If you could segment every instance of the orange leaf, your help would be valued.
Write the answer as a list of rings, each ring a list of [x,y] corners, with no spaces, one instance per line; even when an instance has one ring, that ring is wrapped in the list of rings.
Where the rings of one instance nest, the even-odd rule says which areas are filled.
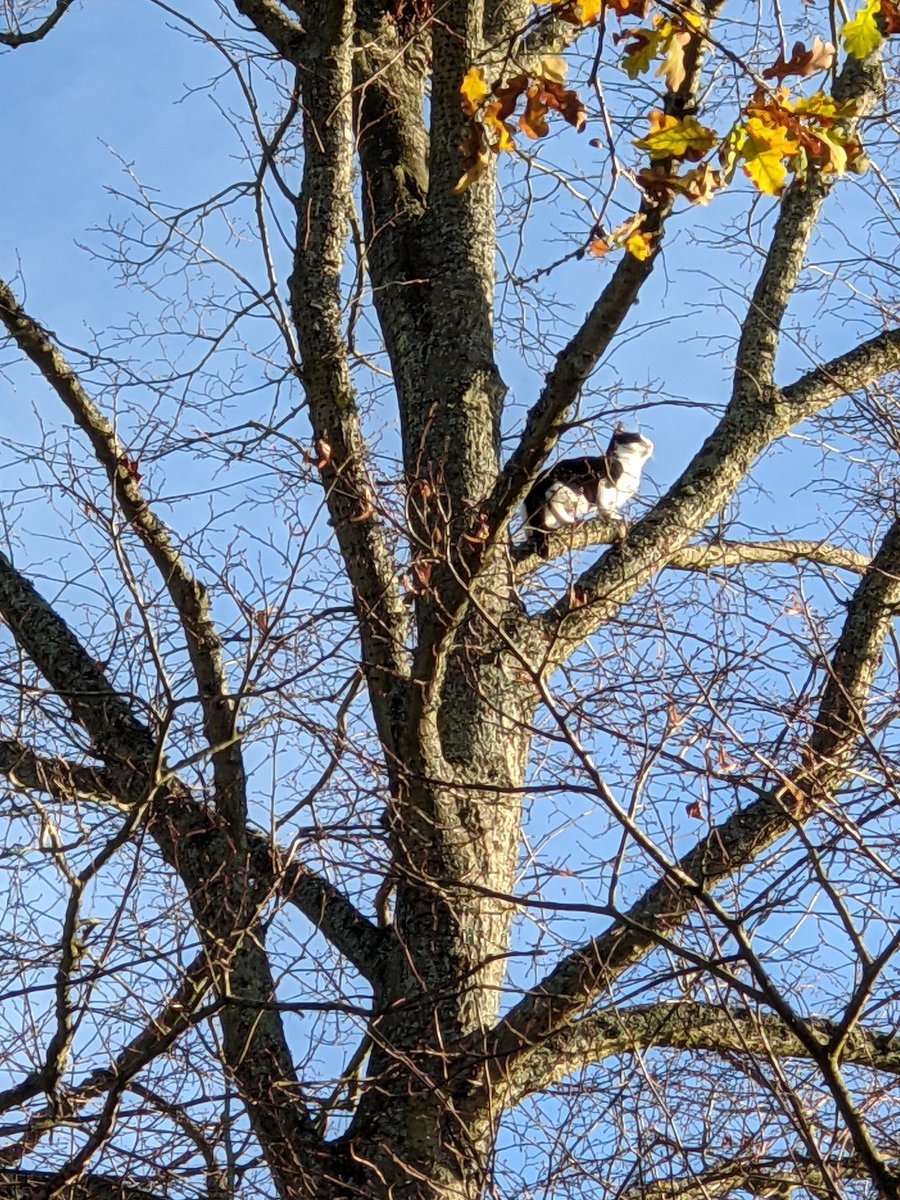
[[[546,119],[548,107],[543,101],[541,91],[533,87],[528,90],[525,110],[518,122],[519,129],[532,139],[538,139],[547,135],[549,129]]]
[[[513,151],[514,143],[511,129],[501,117],[502,105],[500,101],[495,101],[486,108],[483,115],[484,127],[496,135],[496,139],[491,145],[491,149],[496,153],[503,151]]]
[[[547,106],[559,112],[567,122],[579,132],[583,129],[587,119],[586,111],[576,92],[564,88],[560,85],[549,81],[544,81],[543,88],[541,92],[541,99]]]
[[[615,13],[620,20],[626,16],[632,16],[638,19],[644,19],[647,11],[649,0],[607,0],[607,5],[609,9]]]

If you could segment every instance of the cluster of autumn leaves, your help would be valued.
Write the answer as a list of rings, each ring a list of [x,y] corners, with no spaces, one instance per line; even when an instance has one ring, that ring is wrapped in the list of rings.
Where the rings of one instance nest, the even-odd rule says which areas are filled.
[[[649,133],[633,142],[651,161],[633,177],[649,203],[668,203],[675,195],[703,205],[730,183],[739,167],[760,192],[779,196],[790,177],[805,177],[811,169],[836,175],[864,171],[868,163],[852,128],[853,106],[839,104],[820,91],[808,97],[792,96],[786,78],[805,79],[833,67],[836,47],[816,37],[809,49],[801,41],[756,78],[755,91],[724,138],[689,113],[677,116],[651,112]],[[576,92],[565,87],[566,62],[557,55],[546,55],[530,73],[521,72],[488,85],[483,68],[472,66],[462,81],[459,94],[470,123],[461,150],[464,169],[455,191],[464,192],[486,169],[493,156],[516,150],[515,133],[537,140],[549,133],[548,114],[557,113],[578,132],[586,125],[587,113]],[[698,18],[688,10],[653,15],[649,25],[621,30],[612,40],[621,47],[621,66],[631,80],[654,69],[672,95],[678,92],[686,77],[685,57],[692,39],[704,36]],[[868,0],[841,29],[841,41],[847,54],[861,60],[878,47],[883,38],[900,32],[900,0]],[[551,15],[581,27],[599,23],[609,14],[646,20],[650,0],[552,0]],[[618,246],[639,259],[647,259],[653,251],[651,234],[640,231],[645,217],[638,213],[610,233],[592,238],[591,251],[599,256]],[[511,123],[521,100],[525,102],[515,124]]]

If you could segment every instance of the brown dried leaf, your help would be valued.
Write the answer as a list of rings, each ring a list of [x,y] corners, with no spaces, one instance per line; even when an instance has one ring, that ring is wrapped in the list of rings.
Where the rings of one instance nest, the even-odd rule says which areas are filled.
[[[835,55],[835,47],[829,42],[824,42],[816,35],[811,49],[807,49],[802,41],[795,42],[789,59],[785,60],[781,54],[774,64],[762,73],[764,79],[776,79],[781,82],[788,76],[793,75],[802,78],[807,78],[821,71],[829,70],[833,64]]]

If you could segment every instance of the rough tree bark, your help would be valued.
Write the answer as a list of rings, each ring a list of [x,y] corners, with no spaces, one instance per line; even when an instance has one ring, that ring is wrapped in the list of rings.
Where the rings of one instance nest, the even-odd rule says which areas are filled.
[[[507,70],[496,48],[512,45],[529,20],[525,6],[450,0],[432,15],[429,4],[390,0],[233,0],[236,11],[295,73],[305,158],[295,196],[290,312],[299,351],[298,369],[330,523],[347,575],[371,717],[381,750],[391,862],[370,920],[333,883],[248,822],[241,697],[230,679],[206,586],[143,491],[124,444],[54,341],[9,285],[0,285],[0,318],[10,341],[52,388],[107,475],[120,516],[145,549],[180,627],[202,714],[210,771],[203,796],[168,759],[164,736],[92,658],[90,630],[71,628],[7,556],[0,556],[0,613],[20,649],[86,736],[93,764],[42,755],[17,738],[0,742],[0,767],[11,789],[64,803],[80,796],[118,815],[120,826],[101,854],[137,838],[179,878],[200,946],[177,994],[108,1064],[75,1085],[62,1082],[74,1036],[66,991],[77,962],[75,900],[59,960],[57,1017],[43,1060],[0,1096],[5,1110],[33,1107],[23,1134],[0,1149],[0,1196],[149,1197],[155,1189],[114,1185],[91,1168],[140,1072],[198,1022],[218,1022],[224,1064],[247,1114],[278,1197],[471,1200],[489,1193],[494,1142],[503,1111],[594,1062],[655,1047],[813,1063],[847,1133],[842,1161],[740,1162],[657,1189],[666,1196],[805,1188],[819,1195],[840,1195],[839,1174],[868,1179],[881,1196],[900,1197],[899,1169],[848,1090],[842,1068],[855,1065],[895,1078],[900,1069],[893,1039],[847,1019],[811,1021],[783,1003],[717,889],[840,794],[865,731],[867,705],[900,594],[900,522],[896,518],[873,556],[808,540],[722,541],[703,536],[763,450],[799,423],[900,368],[900,331],[890,328],[780,388],[774,380],[780,328],[833,179],[814,172],[786,192],[742,328],[731,397],[717,425],[672,487],[625,536],[599,521],[551,540],[551,556],[609,545],[569,588],[538,613],[527,613],[517,588],[539,565],[526,548],[510,550],[508,522],[569,421],[578,393],[622,326],[661,252],[670,208],[645,200],[645,228],[656,236],[647,260],[626,254],[555,362],[505,462],[500,447],[505,395],[494,343],[494,169],[457,194],[466,124],[458,87],[473,62]],[[547,681],[661,572],[815,561],[858,576],[807,738],[771,780],[676,859],[657,848],[613,795],[562,715],[558,729],[603,803],[654,862],[658,877],[625,912],[597,902],[597,935],[561,953],[539,983],[509,1004],[503,995],[511,946],[526,771],[536,712],[555,709]],[[346,1128],[330,1139],[303,1095],[266,946],[267,913],[273,902],[297,908],[370,986],[367,1065]],[[345,316],[346,245],[359,195],[364,256],[399,411],[407,523],[395,548],[351,377]],[[729,1004],[617,1004],[615,983],[659,946],[684,956],[673,935],[695,913],[721,922],[739,942],[749,973],[745,993],[767,1011]],[[93,1115],[82,1149],[58,1174],[14,1169],[53,1124],[88,1108]],[[860,120],[883,93],[878,53],[846,65],[833,87]],[[667,97],[667,111],[688,111],[698,96],[708,29],[722,6],[709,0],[698,13],[683,83]],[[558,48],[577,37],[576,27],[552,21],[532,31],[520,54]],[[69,6],[62,2],[39,26],[3,35],[13,49],[50,34]],[[402,558],[419,582],[411,605],[401,592]],[[230,1195],[211,1169],[206,1193]]]

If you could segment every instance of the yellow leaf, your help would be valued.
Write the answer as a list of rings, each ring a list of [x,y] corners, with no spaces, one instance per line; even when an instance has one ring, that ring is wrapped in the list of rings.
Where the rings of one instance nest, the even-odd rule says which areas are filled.
[[[652,235],[648,233],[635,232],[625,242],[625,248],[628,253],[640,261],[644,261],[650,257]]]
[[[863,8],[858,11],[854,17],[841,28],[841,36],[845,49],[850,56],[859,59],[863,59],[880,45],[883,38],[875,17],[881,10],[881,0],[868,0]]]
[[[634,145],[639,149],[647,151],[651,159],[679,158],[690,157],[695,161],[713,146],[718,139],[714,131],[701,125],[692,115],[681,119],[666,115],[661,121],[650,122],[656,126],[646,138],[634,140]]]
[[[625,45],[623,57],[623,66],[629,78],[635,80],[639,75],[648,71],[661,44],[661,34],[657,31],[646,29],[636,29],[628,32],[627,36],[628,40]]]
[[[458,195],[466,191],[471,185],[476,180],[485,172],[490,161],[490,153],[483,153],[473,160],[453,188],[453,194]]]
[[[497,136],[491,148],[496,152],[514,150],[514,143],[510,128],[498,115],[501,108],[501,101],[496,101],[487,107],[483,115],[485,127]]]
[[[546,55],[541,58],[538,74],[542,79],[560,84],[564,82],[567,69],[567,62],[560,55]]]
[[[578,15],[583,25],[587,25],[596,22],[600,15],[602,10],[604,0],[579,0],[577,7],[578,11]]]
[[[466,74],[459,89],[462,100],[462,106],[467,115],[473,115],[490,90],[486,84],[481,68],[473,67]]]
[[[776,196],[780,195],[784,187],[787,175],[786,168],[780,155],[770,150],[764,150],[745,155],[743,170],[760,191],[767,195]]]
[[[838,105],[831,97],[825,95],[821,92],[817,92],[806,98],[799,98],[792,107],[794,112],[806,116],[815,116],[831,121],[842,115]]]
[[[763,193],[775,196],[780,194],[783,189],[787,174],[785,159],[792,157],[799,149],[799,143],[780,125],[767,123],[757,116],[751,116],[744,124],[742,131],[745,136],[741,149],[746,174]]]
[[[843,175],[847,168],[848,155],[844,146],[826,130],[820,130],[814,135],[819,152],[815,158],[822,170],[839,175]]]

